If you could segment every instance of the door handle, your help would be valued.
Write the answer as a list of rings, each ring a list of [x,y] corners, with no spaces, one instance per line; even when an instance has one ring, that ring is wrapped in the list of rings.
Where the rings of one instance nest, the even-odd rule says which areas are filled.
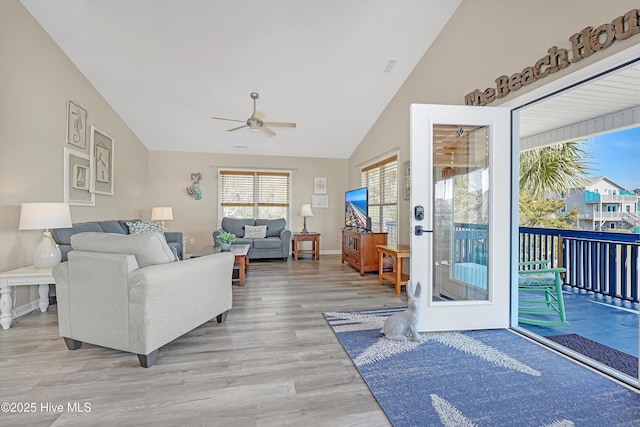
[[[424,234],[425,233],[433,233],[433,230],[425,230],[422,226],[418,225],[417,224],[414,228],[414,233],[416,236],[420,236]]]

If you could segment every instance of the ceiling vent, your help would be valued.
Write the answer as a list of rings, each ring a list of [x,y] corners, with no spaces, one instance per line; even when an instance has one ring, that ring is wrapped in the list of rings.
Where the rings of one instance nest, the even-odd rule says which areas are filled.
[[[395,59],[390,59],[383,70],[383,74],[390,74],[392,70],[397,62],[397,60]]]

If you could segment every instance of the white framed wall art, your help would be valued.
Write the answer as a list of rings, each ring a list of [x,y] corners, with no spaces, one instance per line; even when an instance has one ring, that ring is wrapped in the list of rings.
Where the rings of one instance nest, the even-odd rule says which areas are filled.
[[[114,162],[115,158],[114,151],[114,139],[109,135],[93,126],[91,126],[91,131],[90,154],[92,175],[91,180],[91,192],[97,194],[108,195],[112,196],[114,192]]]
[[[90,191],[88,182],[91,175],[91,165],[90,156],[85,153],[64,147],[64,171],[63,194],[63,201],[71,205],[90,206],[95,206],[95,195]]]

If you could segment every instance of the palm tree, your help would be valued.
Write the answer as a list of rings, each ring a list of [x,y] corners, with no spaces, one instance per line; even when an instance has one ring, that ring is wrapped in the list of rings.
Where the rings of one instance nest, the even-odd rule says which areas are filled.
[[[573,206],[571,211],[563,215],[558,212],[564,207],[564,200],[555,200],[544,196],[554,194],[561,194],[572,189],[584,187],[587,181],[586,175],[590,170],[590,164],[586,159],[591,156],[582,147],[583,141],[579,140],[558,144],[520,153],[520,172],[519,176],[520,198],[519,202],[520,218],[520,225],[550,228],[574,228],[578,218],[578,210]]]
[[[520,156],[520,164],[519,185],[521,194],[542,196],[546,193],[560,193],[571,189],[584,187],[587,181],[586,176],[591,169],[587,160],[591,156],[582,148],[584,140],[577,140],[522,152]]]

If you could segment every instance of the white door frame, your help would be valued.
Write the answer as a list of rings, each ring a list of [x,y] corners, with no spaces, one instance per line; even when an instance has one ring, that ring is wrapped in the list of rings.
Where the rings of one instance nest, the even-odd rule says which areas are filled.
[[[411,108],[411,163],[412,167],[411,216],[411,241],[412,259],[410,276],[412,284],[421,283],[421,306],[419,312],[418,331],[426,331],[508,328],[510,319],[509,257],[511,209],[505,206],[503,202],[511,198],[511,186],[510,110],[506,108],[441,105],[413,104]],[[489,196],[488,275],[487,282],[488,296],[486,300],[458,300],[452,301],[433,298],[433,213],[433,174],[432,151],[433,128],[435,124],[456,125],[480,125],[489,127],[488,169],[489,173]],[[424,220],[415,219],[414,208],[418,205],[424,207]],[[421,236],[414,232],[416,225],[425,229]]]
[[[496,105],[512,109],[512,168],[519,163],[520,142],[519,137],[519,114],[517,109],[548,96],[556,92],[561,91],[615,68],[624,66],[631,60],[640,57],[640,43],[609,56],[532,90],[522,95]],[[512,238],[511,251],[511,271],[510,278],[512,295],[517,295],[519,251],[518,239],[519,235],[519,223],[514,220],[511,224],[512,228],[511,232]],[[517,298],[512,298],[511,305],[511,327],[517,327],[518,323],[517,316]],[[518,177],[517,173],[512,173],[512,200],[519,200],[519,192]],[[512,218],[518,218],[518,203],[512,203]]]

